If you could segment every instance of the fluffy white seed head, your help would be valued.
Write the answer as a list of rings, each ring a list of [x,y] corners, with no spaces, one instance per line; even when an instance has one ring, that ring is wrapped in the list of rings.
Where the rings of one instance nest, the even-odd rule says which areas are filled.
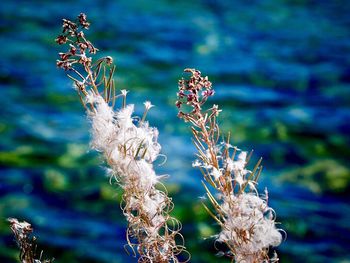
[[[270,209],[265,201],[259,197],[251,193],[242,193],[241,195],[237,196],[232,195],[230,198],[225,198],[221,208],[226,216],[224,226],[218,237],[219,241],[228,243],[235,248],[235,257],[236,261],[244,259],[249,262],[247,255],[252,254],[256,254],[272,246],[278,246],[282,240],[282,235],[276,227],[273,217],[270,216]]]
[[[152,243],[168,242],[166,238],[160,236],[159,229],[163,227],[169,217],[165,209],[171,201],[164,193],[156,189],[155,186],[161,177],[156,174],[153,167],[153,163],[158,157],[160,153],[161,147],[158,141],[158,131],[155,127],[150,127],[147,121],[137,121],[137,118],[133,117],[134,105],[123,105],[123,108],[115,112],[113,110],[100,95],[90,92],[86,98],[86,103],[91,105],[92,109],[87,112],[92,124],[92,147],[104,153],[106,159],[110,167],[109,173],[117,178],[120,184],[125,191],[123,197],[125,201],[124,213],[131,226],[133,235],[142,237],[142,245],[152,247]],[[159,251],[163,251],[164,256],[174,257],[173,253],[174,245],[167,247],[161,247]],[[149,102],[145,102],[146,110],[149,110],[153,105]],[[126,96],[127,91],[123,90],[121,95]],[[138,216],[143,220],[135,220]],[[146,237],[143,233],[147,233]],[[168,239],[173,238],[169,236]]]

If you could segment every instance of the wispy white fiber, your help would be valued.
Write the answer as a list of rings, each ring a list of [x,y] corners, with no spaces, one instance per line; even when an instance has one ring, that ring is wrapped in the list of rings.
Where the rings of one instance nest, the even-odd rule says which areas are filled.
[[[249,255],[252,255],[252,260],[255,258],[254,255],[260,251],[271,246],[278,246],[282,240],[282,236],[278,229],[276,229],[274,219],[271,215],[272,211],[264,200],[252,193],[244,193],[237,196],[232,195],[231,197],[225,198],[222,205],[222,209],[226,216],[224,226],[219,235],[218,240],[230,244],[235,247],[235,258],[238,263],[243,259],[247,262],[255,262],[253,261],[249,261]]]

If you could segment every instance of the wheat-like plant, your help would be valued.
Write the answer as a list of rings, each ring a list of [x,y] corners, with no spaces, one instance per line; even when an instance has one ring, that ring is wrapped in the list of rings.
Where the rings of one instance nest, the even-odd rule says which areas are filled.
[[[90,54],[94,54],[98,51],[90,41],[86,39],[83,29],[88,29],[89,25],[85,14],[80,14],[76,23],[63,19],[63,33],[57,37],[56,42],[61,45],[68,44],[69,50],[64,53],[59,53],[61,59],[57,61],[57,66],[67,71],[69,77],[73,82],[82,103],[86,109],[88,117],[91,123],[91,130],[92,138],[91,147],[102,153],[109,167],[109,174],[111,181],[115,180],[123,190],[121,207],[128,223],[126,234],[127,242],[133,253],[139,257],[139,262],[180,262],[179,255],[184,253],[185,261],[189,258],[188,253],[185,249],[183,237],[180,233],[181,223],[176,219],[170,216],[173,206],[172,199],[168,197],[166,188],[161,182],[162,176],[157,175],[153,167],[153,162],[160,157],[161,146],[158,142],[158,130],[150,126],[146,119],[147,114],[153,105],[148,100],[144,104],[144,113],[142,117],[134,116],[134,104],[126,104],[127,91],[123,90],[117,95],[113,78],[115,68],[111,57],[104,57],[94,61]],[[122,101],[122,108],[114,110],[115,102],[119,97]],[[180,240],[180,244],[176,243],[175,239]]]
[[[15,218],[8,218],[8,222],[10,223],[10,227],[13,233],[18,246],[20,252],[19,259],[21,263],[52,263],[55,259],[42,259],[43,254],[42,250],[38,258],[37,252],[36,237],[32,236],[33,230],[31,224],[25,221],[20,222]]]
[[[205,178],[202,182],[214,211],[203,203],[205,209],[221,227],[221,231],[216,237],[217,241],[225,243],[230,250],[224,254],[232,257],[236,262],[258,263],[263,262],[278,262],[277,253],[270,259],[268,253],[269,247],[279,245],[282,239],[282,235],[275,225],[275,213],[268,205],[268,193],[266,189],[262,199],[256,188],[257,181],[262,170],[261,158],[251,171],[247,168],[251,155],[230,144],[230,135],[225,139],[220,140],[220,129],[217,121],[217,117],[221,111],[216,104],[204,111],[203,107],[209,97],[215,94],[208,77],[202,77],[201,72],[195,69],[185,69],[185,73],[191,73],[188,79],[180,78],[176,104],[179,110],[178,116],[191,124],[194,145],[196,146],[198,159],[193,162],[193,166],[199,168]]]

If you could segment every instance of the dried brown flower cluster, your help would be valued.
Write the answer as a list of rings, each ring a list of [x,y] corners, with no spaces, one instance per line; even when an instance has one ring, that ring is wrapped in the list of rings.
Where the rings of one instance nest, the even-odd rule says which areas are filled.
[[[86,40],[83,31],[78,31],[81,29],[88,29],[90,24],[87,22],[85,14],[81,13],[78,17],[78,24],[63,18],[63,29],[62,34],[57,37],[55,41],[60,45],[65,44],[68,42],[70,47],[69,51],[64,53],[59,53],[61,60],[57,60],[57,66],[67,70],[71,70],[74,63],[79,63],[86,67],[92,66],[91,65],[92,58],[86,56],[86,50],[91,54],[95,54],[97,50],[90,41]]]
[[[68,51],[59,53],[60,58],[56,63],[58,67],[73,73],[67,75],[72,79],[80,97],[81,101],[84,106],[86,104],[82,98],[88,95],[88,90],[93,90],[94,94],[99,94],[100,87],[103,86],[103,97],[107,103],[111,102],[114,103],[115,97],[115,83],[113,79],[115,68],[112,57],[108,56],[100,58],[94,61],[91,55],[95,55],[98,50],[90,41],[86,39],[83,29],[88,29],[90,25],[85,14],[81,13],[78,17],[76,23],[63,18],[62,33],[54,40],[60,45],[68,44]]]
[[[191,73],[192,77],[188,80],[183,79],[183,78],[179,80],[179,86],[178,99],[176,102],[176,106],[180,109],[184,104],[188,105],[192,107],[192,113],[184,113],[183,111],[179,111],[179,117],[183,118],[188,122],[191,115],[199,115],[201,112],[201,108],[210,96],[214,95],[214,91],[212,88],[212,83],[208,79],[208,77],[202,77],[201,72],[195,69],[185,69],[184,72]]]
[[[190,73],[190,77],[186,80],[182,78],[179,82],[178,98],[176,105],[179,109],[179,117],[192,124],[193,141],[198,151],[197,155],[198,159],[193,163],[193,167],[198,167],[202,173],[206,183],[202,182],[208,198],[213,208],[214,212],[203,203],[206,210],[221,227],[221,231],[216,237],[217,241],[225,243],[230,251],[223,253],[237,262],[255,263],[266,262],[278,262],[277,254],[269,259],[268,253],[269,247],[279,245],[282,239],[280,230],[276,229],[274,212],[268,205],[268,195],[266,189],[264,198],[259,197],[256,187],[257,181],[262,170],[261,158],[250,172],[247,168],[248,163],[251,156],[230,144],[230,136],[225,140],[219,142],[220,136],[220,130],[216,119],[221,110],[215,105],[205,111],[202,108],[208,97],[214,94],[211,83],[207,77],[202,77],[201,72],[195,69],[185,69],[185,72]],[[214,190],[218,199],[210,192]]]
[[[57,37],[56,42],[61,45],[68,44],[70,49],[64,53],[59,53],[60,58],[57,62],[57,66],[75,75],[67,75],[72,79],[91,122],[92,147],[103,154],[110,168],[110,175],[124,191],[121,206],[128,223],[126,234],[128,244],[139,262],[180,262],[180,258],[187,262],[189,255],[185,249],[182,235],[180,234],[181,224],[178,220],[170,216],[173,206],[172,199],[168,197],[166,187],[160,182],[162,176],[157,176],[153,168],[153,162],[159,157],[161,147],[157,141],[158,129],[150,127],[146,119],[147,113],[152,106],[150,102],[145,102],[145,111],[142,118],[133,116],[134,104],[126,104],[127,90],[121,90],[120,94],[116,95],[115,86],[113,76],[115,69],[112,58],[108,56],[94,61],[92,57],[88,57],[86,53],[95,54],[97,50],[90,41],[86,39],[83,30],[89,27],[85,14],[80,14],[76,23],[63,19],[63,33]],[[114,110],[115,99],[122,97],[122,108]]]
[[[23,263],[49,263],[53,262],[53,259],[49,260],[48,259],[42,260],[42,251],[40,254],[39,258],[36,258],[36,252],[37,248],[35,242],[36,238],[32,236],[33,229],[31,225],[27,221],[20,222],[15,218],[9,218],[8,220],[10,223],[10,227],[15,237],[18,246],[20,250],[19,260]]]

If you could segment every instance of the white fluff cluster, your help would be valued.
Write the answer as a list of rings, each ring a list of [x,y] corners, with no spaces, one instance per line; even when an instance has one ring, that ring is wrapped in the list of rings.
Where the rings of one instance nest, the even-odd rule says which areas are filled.
[[[87,112],[92,124],[92,148],[93,148],[103,153],[111,169],[112,174],[116,175],[125,193],[123,197],[125,202],[124,209],[124,213],[130,224],[135,227],[132,230],[134,235],[138,237],[142,233],[147,235],[149,239],[156,238],[160,229],[167,220],[164,210],[166,208],[168,198],[165,193],[156,189],[155,185],[161,177],[156,175],[152,164],[157,158],[161,149],[161,145],[157,142],[158,134],[158,129],[149,126],[147,122],[140,121],[132,116],[134,109],[134,105],[130,104],[116,112],[110,107],[100,95],[90,92],[86,98],[86,102],[94,107]],[[136,217],[142,217],[143,223],[138,223]],[[150,103],[146,103],[146,110],[150,109]]]
[[[121,145],[126,150],[127,154],[135,157],[136,152],[145,160],[150,164],[156,159],[159,154],[161,147],[157,141],[158,137],[158,129],[151,127],[149,127],[148,122],[141,122],[137,127],[134,123],[134,120],[132,116],[134,109],[134,105],[132,104],[128,105],[124,108],[116,112],[106,103],[102,97],[91,92],[87,97],[87,102],[94,105],[94,110],[89,111],[89,116],[92,121],[92,147],[100,152],[111,153],[115,151],[117,147]],[[123,152],[125,156],[125,150],[118,152]]]
[[[226,169],[232,174],[233,180],[241,186],[246,182],[245,177],[246,175],[250,173],[250,171],[245,169],[246,164],[247,152],[242,151],[242,152],[238,154],[237,159],[235,161],[229,158],[226,161]]]
[[[250,189],[255,189],[254,183],[245,178],[252,172],[246,169],[246,164],[247,152],[243,151],[238,154],[236,160],[232,160],[231,158],[224,158],[220,153],[221,147],[216,147],[216,151],[218,152],[217,159],[222,161],[224,163],[223,168],[217,168],[210,164],[204,163],[203,161],[196,159],[192,164],[193,167],[200,167],[206,169],[213,178],[217,180],[227,172],[231,175],[233,181],[241,187],[246,183],[252,188]],[[209,160],[210,159],[210,155],[207,149],[206,154]]]
[[[219,235],[218,240],[226,243],[235,248],[235,258],[236,262],[255,262],[256,258],[263,250],[267,249],[271,246],[278,246],[282,240],[282,235],[277,228],[276,230],[273,212],[271,208],[267,205],[266,201],[251,193],[243,193],[237,196],[233,195],[225,198],[221,207],[224,214],[226,215],[224,225],[220,234]]]
[[[218,235],[217,241],[226,243],[234,254],[235,262],[243,262],[247,263],[264,262],[269,259],[266,254],[270,246],[277,246],[281,243],[282,235],[276,227],[274,219],[274,212],[268,205],[266,201],[259,197],[254,181],[248,177],[253,173],[246,168],[247,164],[247,152],[239,150],[235,147],[222,143],[221,145],[217,145],[214,149],[219,168],[214,167],[207,150],[205,160],[211,160],[207,163],[198,159],[192,163],[192,167],[200,167],[206,170],[215,183],[228,179],[232,184],[232,189],[221,191],[222,201],[219,205],[218,215],[221,220],[221,231]],[[235,153],[231,158],[229,154],[224,154],[224,150],[230,148],[235,148]],[[269,262],[273,262],[272,258]]]

